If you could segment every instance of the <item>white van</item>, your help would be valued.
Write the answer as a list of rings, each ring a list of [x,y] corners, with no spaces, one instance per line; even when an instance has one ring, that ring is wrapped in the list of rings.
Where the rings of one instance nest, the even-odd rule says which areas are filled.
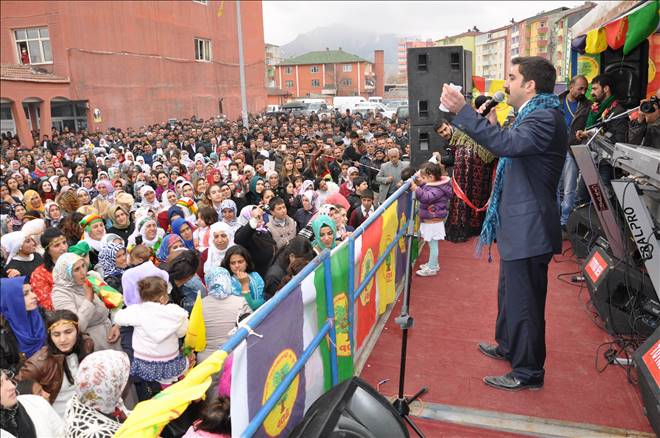
[[[377,103],[381,103],[383,102],[383,98],[378,96],[372,96],[368,98],[368,102]]]
[[[357,104],[367,102],[365,98],[361,96],[337,96],[339,97],[334,97],[333,102],[333,107],[341,112],[345,112],[346,109],[353,109]]]
[[[395,116],[396,110],[389,109],[380,103],[370,102],[363,102],[356,105],[351,111],[355,113],[360,113],[364,118],[370,110],[373,114],[380,113],[384,117],[391,119]]]

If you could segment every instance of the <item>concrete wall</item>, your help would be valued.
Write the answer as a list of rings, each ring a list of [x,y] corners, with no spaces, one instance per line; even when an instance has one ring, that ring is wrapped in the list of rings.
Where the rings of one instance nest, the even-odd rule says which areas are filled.
[[[236,8],[235,2],[210,1],[205,5],[189,1],[161,1],[119,2],[92,1],[76,2],[2,1],[0,5],[1,26],[0,51],[3,63],[18,63],[12,29],[48,25],[53,55],[53,64],[44,66],[55,74],[71,78],[71,83],[63,97],[75,100],[88,100],[90,109],[100,108],[103,122],[94,124],[90,117],[91,129],[105,129],[111,126],[124,127],[164,121],[171,117],[182,118],[194,115],[205,118],[219,114],[218,101],[223,98],[223,112],[233,119],[240,115],[240,101]],[[249,112],[263,111],[267,103],[264,80],[265,70],[262,6],[260,1],[243,1],[241,5],[242,25]],[[195,61],[194,37],[212,40],[212,62]],[[20,99],[23,87],[4,80],[0,97],[12,100]],[[49,92],[40,84],[30,84],[34,96]]]

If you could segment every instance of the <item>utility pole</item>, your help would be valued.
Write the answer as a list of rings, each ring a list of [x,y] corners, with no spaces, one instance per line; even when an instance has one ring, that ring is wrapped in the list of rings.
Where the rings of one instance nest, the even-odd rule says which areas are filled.
[[[239,72],[240,78],[241,100],[241,110],[243,125],[244,127],[248,127],[248,121],[247,100],[246,91],[245,70],[243,46],[242,25],[240,7],[240,0],[236,0],[236,11],[239,55]]]

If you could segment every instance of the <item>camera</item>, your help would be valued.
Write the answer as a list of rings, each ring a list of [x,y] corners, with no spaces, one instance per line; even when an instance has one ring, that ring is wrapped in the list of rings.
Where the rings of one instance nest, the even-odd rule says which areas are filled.
[[[640,105],[640,111],[647,114],[654,113],[659,107],[660,109],[660,101],[656,96],[652,96],[647,102],[642,102]]]

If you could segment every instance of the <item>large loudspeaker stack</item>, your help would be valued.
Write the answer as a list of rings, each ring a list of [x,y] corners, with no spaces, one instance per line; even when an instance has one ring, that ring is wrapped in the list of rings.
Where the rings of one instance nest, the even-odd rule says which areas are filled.
[[[615,93],[619,102],[626,108],[633,108],[639,105],[639,101],[645,98],[648,75],[649,45],[648,41],[645,41],[626,56],[623,55],[623,48],[616,50],[608,49],[601,53],[601,72],[611,76],[615,84]]]
[[[407,51],[408,97],[411,151],[411,164],[416,166],[428,160],[434,151],[442,152],[446,147],[446,142],[434,132],[433,127],[444,113],[439,110],[441,92],[443,83],[461,85],[462,93],[470,98],[472,87],[472,53],[459,46],[412,48]]]

